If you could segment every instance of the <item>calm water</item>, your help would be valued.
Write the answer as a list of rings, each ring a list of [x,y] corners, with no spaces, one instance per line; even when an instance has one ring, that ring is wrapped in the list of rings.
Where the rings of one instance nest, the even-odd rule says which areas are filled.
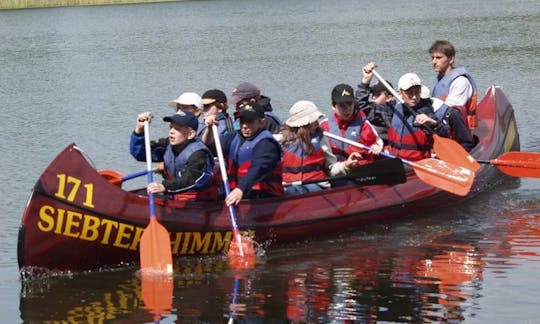
[[[152,313],[143,308],[137,269],[59,277],[20,283],[16,258],[17,232],[25,202],[36,179],[55,155],[70,142],[76,142],[99,168],[113,168],[128,174],[145,167],[128,156],[128,140],[137,112],[151,110],[160,118],[172,112],[165,104],[186,90],[200,92],[216,86],[229,92],[236,83],[249,80],[260,86],[282,118],[297,99],[311,99],[329,114],[330,89],[339,82],[357,83],[361,76],[360,68],[371,59],[379,62],[378,72],[395,84],[401,74],[415,70],[429,85],[434,78],[427,51],[433,39],[447,38],[458,47],[458,62],[472,71],[482,92],[491,84],[501,85],[515,108],[523,150],[540,152],[539,74],[540,70],[540,8],[537,1],[417,1],[406,4],[395,0],[330,2],[318,1],[201,1],[119,6],[0,11],[0,107],[3,117],[0,163],[0,180],[4,187],[0,209],[0,312],[3,322],[152,322]],[[175,265],[173,308],[161,322],[226,322],[231,315],[248,322],[404,322],[533,323],[540,314],[538,296],[540,288],[540,180],[512,179],[468,204],[392,224],[380,224],[357,232],[270,250],[255,270],[240,274],[233,273],[222,259],[182,261]],[[166,134],[166,123],[153,123],[154,136]],[[145,180],[133,180],[128,186],[139,187]],[[237,307],[229,308],[233,298]]]

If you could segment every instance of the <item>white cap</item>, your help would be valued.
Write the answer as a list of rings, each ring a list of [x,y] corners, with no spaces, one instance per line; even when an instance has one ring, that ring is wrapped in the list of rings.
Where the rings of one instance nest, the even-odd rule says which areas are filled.
[[[422,84],[420,78],[414,73],[407,73],[403,75],[399,78],[398,85],[398,89],[405,90],[406,90],[414,86],[422,86]]]
[[[302,100],[297,102],[289,109],[289,115],[290,117],[286,120],[285,124],[291,127],[299,127],[307,125],[319,120],[321,118],[325,117],[325,115],[321,113],[315,104],[310,101]]]
[[[203,103],[201,98],[197,93],[191,92],[186,92],[182,94],[177,98],[178,99],[173,100],[168,103],[169,106],[176,109],[177,104],[188,105],[193,105],[197,107],[199,109],[203,109]]]

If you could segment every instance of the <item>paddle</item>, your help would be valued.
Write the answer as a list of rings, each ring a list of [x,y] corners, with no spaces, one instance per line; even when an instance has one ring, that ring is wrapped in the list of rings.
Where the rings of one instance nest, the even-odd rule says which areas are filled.
[[[423,127],[433,136],[434,142],[433,150],[437,155],[441,159],[463,167],[476,172],[480,167],[479,163],[458,143],[451,139],[442,137],[437,134],[430,128],[427,125]],[[416,116],[416,114],[404,101],[398,94],[374,68],[372,72],[377,78],[398,101],[414,116]]]
[[[479,163],[495,165],[500,171],[508,175],[516,177],[521,177],[540,178],[540,153],[512,151],[503,154],[496,159],[486,160],[478,160]]]
[[[149,223],[142,235],[140,241],[140,263],[142,273],[171,274],[173,270],[172,261],[171,243],[169,233],[157,220],[155,214],[154,193],[148,193],[150,217]],[[151,164],[151,156],[148,121],[144,121],[144,125],[145,145],[147,169],[147,180],[149,184],[153,182],[153,176]]]
[[[298,185],[302,185],[314,183],[318,183],[327,181],[348,180],[352,181],[358,185],[393,185],[406,182],[406,176],[402,161],[396,157],[392,159],[385,159],[377,160],[371,163],[353,168],[349,173],[342,175],[320,179],[307,180],[283,183],[284,186]]]
[[[228,258],[233,269],[244,269],[253,267],[256,261],[253,241],[248,237],[242,235],[239,230],[236,222],[237,214],[236,207],[230,204],[229,209],[229,213],[231,224],[232,224],[233,238],[230,243],[228,254]],[[222,148],[218,130],[216,125],[212,125],[212,130],[217,153],[218,156],[219,166],[222,178],[225,196],[229,196],[230,190],[228,180]]]
[[[421,180],[430,185],[457,195],[464,196],[468,194],[473,183],[475,175],[471,170],[458,166],[456,166],[442,160],[429,158],[414,162],[401,158],[402,162],[412,167],[416,174]],[[347,144],[367,150],[371,148],[359,143],[325,131],[323,134],[328,137],[341,141]],[[395,158],[395,156],[389,153],[382,151],[381,155],[391,158]]]
[[[148,170],[143,170],[139,171],[126,175],[124,175],[119,172],[115,170],[109,169],[103,169],[105,170],[100,170],[97,172],[112,184],[120,186],[122,182],[136,178],[140,176],[148,174]],[[153,173],[156,170],[152,170]]]

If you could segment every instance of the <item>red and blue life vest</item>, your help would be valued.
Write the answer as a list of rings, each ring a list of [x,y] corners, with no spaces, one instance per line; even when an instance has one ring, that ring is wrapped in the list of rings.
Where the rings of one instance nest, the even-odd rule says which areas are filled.
[[[356,118],[348,124],[344,134],[342,132],[335,118],[328,118],[328,130],[330,133],[337,134],[352,141],[360,143],[362,127],[366,119],[359,114],[358,114]],[[329,138],[329,142],[333,152],[336,156],[338,161],[343,161],[347,159],[350,154],[354,151],[365,153],[366,151],[355,147],[340,141]]]
[[[415,161],[431,157],[431,150],[433,141],[432,137],[428,136],[421,126],[414,125],[414,117],[411,113],[406,119],[403,109],[403,105],[400,103],[395,106],[390,128],[388,130],[388,145],[390,153],[398,157],[404,158],[413,161]]]
[[[231,178],[229,182],[231,189],[236,188],[237,180],[248,174],[249,169],[251,165],[253,149],[262,139],[271,139],[280,148],[279,144],[274,138],[272,134],[267,130],[263,130],[253,138],[245,139],[239,134],[236,134],[232,141],[229,154],[228,173]],[[282,161],[280,160],[277,167],[272,170],[263,180],[254,184],[251,189],[267,193],[271,195],[278,196],[283,195],[284,191],[282,181]]]
[[[322,179],[326,177],[325,166],[325,155],[321,145],[322,135],[316,134],[318,135],[312,136],[313,151],[309,154],[306,153],[305,145],[292,144],[284,147],[283,166],[283,181],[287,182],[302,181],[307,180]]]

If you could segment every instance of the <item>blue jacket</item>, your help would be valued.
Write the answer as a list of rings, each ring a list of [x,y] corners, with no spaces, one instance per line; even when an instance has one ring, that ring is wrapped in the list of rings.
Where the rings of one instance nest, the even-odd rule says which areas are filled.
[[[137,134],[134,132],[131,133],[130,144],[129,148],[130,150],[130,154],[138,161],[142,162],[146,161],[146,155],[144,139],[144,134]],[[168,138],[163,138],[156,141],[150,141],[152,162],[162,162],[166,150],[168,145]]]
[[[257,142],[251,149],[251,163],[247,174],[239,178],[236,187],[240,189],[245,193],[249,192],[256,183],[263,182],[269,180],[273,182],[272,176],[279,168],[279,172],[282,172],[281,165],[282,150],[279,144],[267,130],[261,129],[258,133],[248,139],[244,138],[240,133],[230,134],[222,137],[224,155],[229,157],[230,160],[235,160],[239,157],[230,157],[233,141],[235,139],[241,147],[244,142],[255,140],[262,132],[268,133],[268,137],[259,138]],[[231,179],[236,177],[236,175],[231,175]],[[280,186],[282,179],[279,179]]]

